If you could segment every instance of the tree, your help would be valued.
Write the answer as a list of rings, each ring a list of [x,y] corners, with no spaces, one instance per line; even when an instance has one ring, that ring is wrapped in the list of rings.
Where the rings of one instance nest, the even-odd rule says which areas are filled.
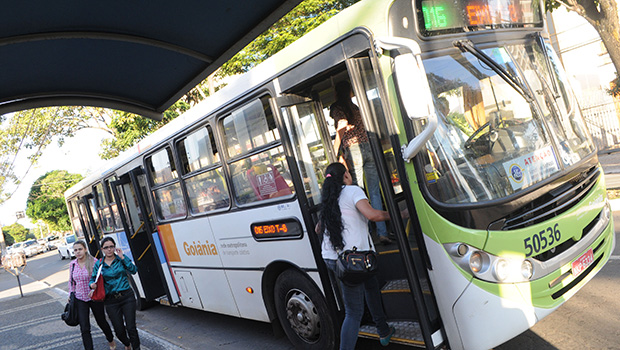
[[[0,116],[0,122],[3,126],[0,131],[0,204],[9,199],[21,184],[19,179],[25,177],[32,167],[38,160],[47,146],[55,139],[61,147],[67,137],[72,137],[77,131],[87,128],[94,128],[104,130],[114,137],[114,130],[108,125],[113,111],[100,108],[94,108],[81,106],[75,107],[54,107],[20,111],[9,116],[5,115]],[[15,165],[18,158],[29,160],[30,166],[23,174],[15,174]],[[7,185],[14,184],[11,191],[7,190]]]
[[[31,188],[27,201],[26,213],[28,217],[34,221],[41,220],[47,224],[52,231],[65,231],[71,229],[70,221],[64,199],[64,192],[70,187],[82,179],[82,176],[78,174],[71,174],[64,170],[54,170],[38,178],[34,183]]]
[[[16,242],[15,241],[14,237],[9,234],[9,233],[5,231],[5,227],[3,227],[2,230],[4,237],[5,244],[7,247],[12,245]]]
[[[131,113],[119,111],[115,111],[109,125],[112,128],[114,137],[109,139],[102,140],[102,151],[99,156],[103,159],[111,159],[119,155],[122,151],[127,150],[149,134],[156,130],[189,109],[192,105],[186,100],[179,100],[165,112],[161,121],[157,121],[141,117]],[[197,99],[192,101],[196,103]]]
[[[617,4],[615,0],[545,0],[545,6],[547,11],[552,11],[557,8],[562,7],[575,12],[584,18],[587,22],[591,24],[598,33],[604,45],[617,72],[620,72],[620,28]],[[618,89],[613,89],[614,86],[620,86],[618,75],[612,84],[610,92],[613,96],[618,96]]]
[[[18,223],[14,223],[14,224],[2,227],[2,231],[4,232],[6,243],[8,246],[8,240],[9,240],[7,236],[10,236],[13,242],[21,242],[34,236],[30,236],[30,230],[26,228],[22,225]]]
[[[221,77],[238,74],[246,72],[261,62],[270,57],[345,8],[359,1],[360,0],[305,0],[278,21],[262,34],[253,41],[222,66],[217,75]]]

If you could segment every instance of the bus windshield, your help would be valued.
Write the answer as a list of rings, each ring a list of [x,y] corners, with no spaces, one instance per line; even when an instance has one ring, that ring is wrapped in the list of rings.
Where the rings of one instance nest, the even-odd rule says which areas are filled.
[[[439,201],[451,204],[467,204],[504,198],[547,179],[561,170],[576,163],[595,150],[565,79],[559,72],[557,60],[548,47],[536,41],[524,44],[503,46],[484,49],[482,55],[468,50],[425,60],[424,64],[433,95],[439,122],[437,130],[427,144],[427,155],[424,159],[425,182],[431,194]]]

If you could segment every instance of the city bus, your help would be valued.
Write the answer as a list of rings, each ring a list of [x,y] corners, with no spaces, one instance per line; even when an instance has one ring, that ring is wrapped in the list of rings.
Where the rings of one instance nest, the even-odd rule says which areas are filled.
[[[541,3],[528,0],[500,0],[492,2],[473,0],[364,0],[348,8],[138,143],[135,147],[65,192],[74,232],[85,237],[94,256],[101,256],[98,241],[104,236],[112,236],[139,268],[132,281],[141,310],[156,302],[272,323],[275,332],[284,332],[297,349],[336,349],[344,310],[338,281],[330,274],[321,258],[321,235],[315,234],[325,167],[339,158],[333,143],[335,128],[328,109],[335,100],[334,86],[347,80],[352,86],[380,178],[382,203],[390,215],[391,243],[383,244],[372,234],[379,257],[383,304],[390,324],[397,329],[392,342],[428,349],[488,349],[515,337],[561,306],[600,271],[608,260],[615,244],[610,207],[596,150],[560,62],[546,38]],[[370,321],[364,319],[359,337],[379,338]]]

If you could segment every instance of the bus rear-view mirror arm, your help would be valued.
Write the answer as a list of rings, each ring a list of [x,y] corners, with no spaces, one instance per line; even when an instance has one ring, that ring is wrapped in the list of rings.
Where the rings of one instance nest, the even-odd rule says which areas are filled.
[[[410,140],[408,145],[402,145],[402,152],[404,160],[408,162],[415,156],[427,141],[431,138],[437,127],[438,123],[431,93],[421,58],[421,51],[419,46],[414,40],[398,37],[382,37],[376,39],[376,45],[380,50],[389,52],[394,61],[394,69],[397,87],[407,115],[413,121],[426,119],[427,123],[423,131]]]

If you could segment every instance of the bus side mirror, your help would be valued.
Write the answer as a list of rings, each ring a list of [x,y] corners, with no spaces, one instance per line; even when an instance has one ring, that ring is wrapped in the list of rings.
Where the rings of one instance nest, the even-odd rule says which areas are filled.
[[[412,53],[400,54],[394,58],[394,69],[396,77],[396,81],[401,99],[406,111],[408,117],[412,120],[426,119],[434,112],[429,102],[430,91],[423,67],[419,67],[416,57]]]
[[[427,122],[423,131],[410,140],[408,145],[403,145],[402,150],[404,160],[408,162],[412,159],[432,136],[436,129],[438,124],[430,88],[421,59],[421,51],[419,45],[414,40],[397,37],[383,37],[376,40],[376,45],[381,49],[395,52],[394,56],[394,71],[396,78],[397,91],[404,106],[407,115],[412,121],[421,120],[426,120]]]

